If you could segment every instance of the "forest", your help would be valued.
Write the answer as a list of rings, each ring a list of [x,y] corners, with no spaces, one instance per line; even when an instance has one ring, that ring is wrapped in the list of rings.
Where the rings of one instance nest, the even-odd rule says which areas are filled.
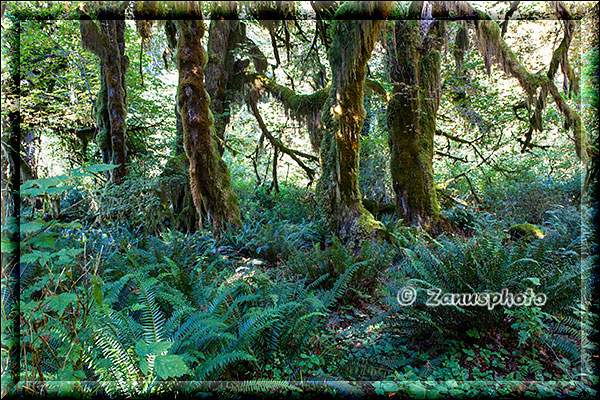
[[[198,397],[511,398],[531,397],[594,398],[598,382],[596,269],[597,243],[599,2],[593,1],[357,1],[2,1],[1,139],[2,149],[1,395],[12,397],[144,398],[165,395]]]

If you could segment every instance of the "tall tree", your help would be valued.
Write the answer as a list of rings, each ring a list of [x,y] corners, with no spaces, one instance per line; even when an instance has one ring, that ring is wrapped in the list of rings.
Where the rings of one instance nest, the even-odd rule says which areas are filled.
[[[358,181],[360,134],[365,119],[364,100],[365,68],[375,44],[378,30],[382,20],[390,9],[392,2],[362,2],[358,3],[346,2],[336,11],[335,20],[330,27],[332,42],[328,54],[332,75],[332,84],[322,113],[323,129],[323,138],[321,142],[320,155],[322,174],[317,185],[318,199],[331,227],[338,232],[343,241],[358,243],[362,239],[373,235],[381,226],[362,205]]]
[[[114,2],[102,6],[96,10],[97,22],[88,17],[80,20],[80,29],[83,46],[92,52],[100,58],[101,88],[97,96],[96,107],[97,133],[96,138],[98,144],[102,151],[103,162],[119,165],[111,173],[111,178],[114,183],[120,183],[127,174],[126,164],[127,152],[125,139],[126,135],[126,116],[127,112],[126,103],[127,92],[126,81],[126,71],[129,66],[129,60],[125,53],[125,29],[124,10],[128,2]]]
[[[389,60],[391,81],[393,88],[393,95],[388,106],[387,117],[389,129],[390,165],[393,189],[396,195],[397,209],[398,215],[409,225],[417,225],[429,228],[438,222],[440,210],[436,195],[433,171],[433,147],[436,128],[436,117],[440,99],[440,55],[443,26],[441,22],[431,19],[431,9],[421,2],[413,2],[410,7],[407,19],[395,21],[394,36],[391,41],[390,50]]]
[[[178,104],[181,115],[185,149],[190,163],[190,179],[192,196],[198,215],[206,214],[214,230],[218,231],[227,225],[237,226],[241,225],[237,197],[231,189],[229,170],[220,156],[214,134],[214,119],[210,110],[210,98],[205,89],[204,80],[204,68],[206,64],[206,53],[200,42],[205,31],[200,2],[188,2],[186,6],[186,14],[193,19],[177,21],[178,40],[177,57],[179,74],[178,91]]]
[[[211,4],[211,21],[207,46],[208,54],[207,64],[205,68],[205,85],[211,100],[211,109],[215,118],[215,135],[220,155],[224,150],[224,135],[226,127],[230,119],[231,86],[234,73],[235,50],[245,39],[245,24],[237,19],[237,2],[222,2],[218,1]]]
[[[390,128],[391,172],[394,190],[396,194],[397,211],[407,224],[435,228],[439,221],[440,208],[437,201],[433,176],[433,137],[436,131],[436,116],[440,94],[440,39],[444,33],[441,19],[446,19],[451,14],[466,21],[468,26],[475,28],[477,49],[482,54],[488,75],[494,62],[509,76],[515,77],[527,96],[524,102],[528,115],[529,130],[523,143],[525,147],[529,146],[533,132],[542,130],[542,115],[548,94],[552,96],[560,112],[564,115],[566,126],[572,130],[576,153],[585,167],[589,156],[586,136],[579,116],[567,103],[554,84],[555,75],[560,65],[565,77],[565,93],[578,92],[577,78],[569,65],[567,54],[574,26],[567,8],[562,2],[552,2],[557,14],[563,22],[564,36],[559,46],[555,49],[547,72],[532,73],[528,71],[503,39],[499,25],[483,12],[473,8],[468,2],[411,2],[407,21],[396,21],[393,43],[390,47],[390,76],[395,90],[388,108],[388,124]],[[455,54],[457,65],[461,66],[463,48],[459,45]],[[467,31],[459,30],[459,35],[465,35]]]

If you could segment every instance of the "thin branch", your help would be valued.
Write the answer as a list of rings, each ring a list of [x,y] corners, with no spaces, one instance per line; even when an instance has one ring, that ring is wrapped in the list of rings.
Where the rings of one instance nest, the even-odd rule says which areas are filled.
[[[318,162],[318,157],[296,150],[288,148],[279,140],[270,133],[263,120],[258,109],[256,101],[250,98],[252,97],[247,95],[246,102],[254,115],[264,136],[268,139],[273,146],[278,148],[283,153],[289,156],[306,172],[310,181],[314,181],[315,170],[307,166],[299,157],[303,157]]]
[[[511,3],[509,11],[506,13],[505,18],[501,25],[501,35],[503,38],[507,30],[509,20],[516,11],[520,3],[520,1],[515,1]]]
[[[454,160],[464,162],[462,163],[467,163],[468,161],[466,159],[454,156],[447,153],[439,152],[441,151],[436,151],[435,154],[441,157],[446,157]]]

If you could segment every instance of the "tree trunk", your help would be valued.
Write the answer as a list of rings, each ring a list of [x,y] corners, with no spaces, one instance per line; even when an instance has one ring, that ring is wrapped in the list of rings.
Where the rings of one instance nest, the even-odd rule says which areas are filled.
[[[112,151],[112,163],[119,166],[112,171],[112,182],[119,184],[127,174],[126,167],[126,145],[125,141],[126,127],[126,96],[127,92],[126,85],[126,71],[129,65],[129,59],[124,55],[125,47],[124,35],[125,29],[125,20],[109,20],[100,22],[108,42],[104,67],[107,90],[107,105],[110,124],[111,143]]]
[[[332,229],[338,232],[341,239],[356,245],[380,230],[381,226],[362,205],[358,181],[360,134],[365,117],[364,100],[365,68],[374,46],[377,32],[380,22],[375,15],[388,12],[390,3],[360,2],[362,3],[346,3],[336,11],[336,20],[331,24],[332,44],[328,53],[332,74],[332,85],[322,113],[322,118],[324,129],[320,152],[322,175],[317,186],[318,199]],[[344,19],[345,14],[362,14],[364,19]]]
[[[98,56],[100,60],[101,80],[101,88],[96,101],[96,116],[98,132],[96,138],[98,144],[102,152],[103,162],[116,164],[119,166],[110,172],[111,180],[115,183],[121,183],[127,173],[126,164],[127,153],[126,148],[126,97],[127,93],[126,82],[126,71],[130,63],[125,53],[125,20],[118,17],[124,17],[121,10],[103,10],[114,13],[115,19],[94,21],[87,19],[80,20],[80,28],[83,46]]]
[[[440,25],[432,20],[419,20],[422,11],[411,5],[409,19],[397,21],[395,27],[395,43],[402,44],[390,52],[390,75],[394,91],[388,106],[389,145],[391,157],[390,164],[393,187],[396,194],[396,203],[397,211],[404,224],[420,226],[429,229],[435,226],[439,220],[440,208],[435,191],[433,165],[433,146],[436,127],[436,115],[439,104],[440,88]]]
[[[201,223],[195,208],[190,189],[189,166],[189,161],[184,149],[183,138],[183,130],[180,112],[177,105],[175,108],[176,122],[176,142],[173,154],[166,164],[161,176],[164,180],[161,189],[162,192],[161,197],[167,206],[172,208],[173,221],[175,228],[188,233],[194,233]]]
[[[212,6],[211,21],[207,46],[208,52],[208,60],[205,69],[205,80],[206,90],[210,96],[211,102],[211,110],[215,117],[215,135],[220,155],[224,150],[224,135],[226,127],[230,119],[230,109],[229,104],[231,100],[230,87],[230,80],[234,72],[234,50],[245,40],[245,25],[237,19],[237,7],[235,2],[214,2]]]
[[[210,103],[210,98],[204,87],[204,73],[203,68],[206,64],[206,54],[200,42],[205,30],[199,6],[195,11],[201,19],[177,22],[179,35],[177,55],[179,74],[178,97],[178,103],[181,114],[185,148],[190,164],[190,184],[194,204],[199,215],[205,210],[213,228],[217,232],[226,225],[241,226],[237,197],[230,187],[230,177],[228,168],[220,156],[217,145],[214,139],[214,119],[209,109]]]

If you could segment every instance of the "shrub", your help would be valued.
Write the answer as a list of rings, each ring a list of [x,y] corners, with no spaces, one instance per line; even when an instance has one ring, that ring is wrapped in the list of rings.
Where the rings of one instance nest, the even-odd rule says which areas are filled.
[[[295,250],[311,248],[313,244],[322,240],[323,231],[318,229],[315,223],[306,222],[300,223],[295,223],[285,220],[270,220],[251,223],[245,223],[242,230],[238,232],[226,232],[224,236],[224,244],[253,257],[263,259],[272,264],[276,264],[287,259]]]
[[[418,334],[440,333],[445,337],[467,339],[467,332],[474,329],[484,333],[493,328],[507,331],[508,327],[501,305],[491,309],[480,306],[442,306],[436,307],[426,306],[428,289],[435,289],[445,293],[459,293],[500,292],[505,288],[513,294],[524,293],[527,288],[535,288],[535,293],[546,293],[548,298],[543,311],[558,317],[563,315],[571,304],[580,301],[582,294],[588,293],[591,280],[591,262],[589,258],[582,260],[574,253],[566,254],[551,246],[552,242],[543,239],[534,241],[529,245],[521,243],[506,245],[499,240],[484,236],[476,236],[468,240],[440,237],[428,244],[421,244],[404,250],[405,258],[401,263],[390,270],[389,295],[388,301],[397,323],[414,330]],[[400,288],[412,286],[418,294],[414,305],[400,308],[395,296]]]
[[[124,226],[131,230],[139,232],[158,232],[167,222],[171,222],[171,215],[160,197],[161,179],[129,175],[121,184],[117,185],[110,183],[104,188],[98,191],[97,195],[99,220],[117,226]]]
[[[345,246],[335,237],[330,246],[322,246],[318,244],[306,250],[297,250],[290,257],[287,265],[293,273],[307,278],[312,282],[324,277],[321,281],[321,287],[330,287],[343,274],[351,267],[357,267],[352,276],[350,286],[357,291],[363,291],[370,295],[381,281],[383,271],[390,265],[394,253],[390,245],[374,243],[364,243],[357,255]]]

